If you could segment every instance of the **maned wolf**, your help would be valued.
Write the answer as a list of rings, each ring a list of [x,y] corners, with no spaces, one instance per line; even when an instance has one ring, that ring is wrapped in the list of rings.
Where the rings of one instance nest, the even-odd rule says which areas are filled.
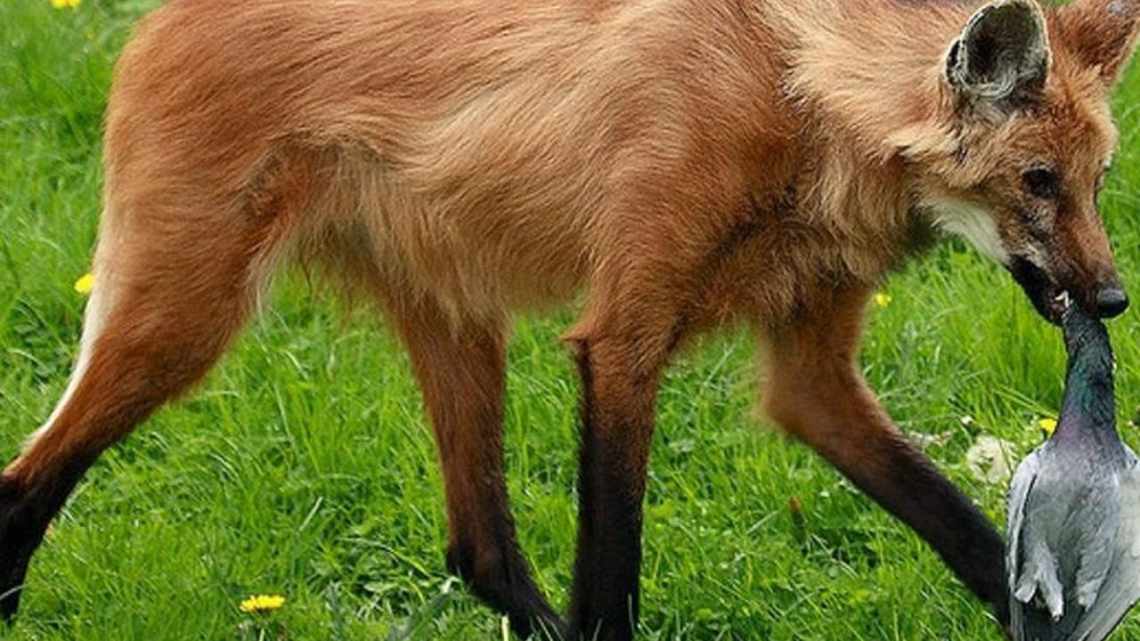
[[[174,0],[143,21],[117,65],[106,122],[105,209],[94,264],[95,280],[74,375],[57,409],[0,477],[0,588],[3,613],[15,613],[28,562],[50,520],[98,454],[207,372],[254,310],[270,276],[285,259],[302,258],[379,303],[409,351],[440,446],[451,532],[447,564],[524,636],[543,625],[571,638],[630,639],[636,626],[643,494],[657,383],[672,354],[698,332],[740,322],[754,329],[766,357],[765,407],[772,418],[924,537],[969,588],[1008,621],[1002,541],[989,522],[893,426],[860,375],[856,355],[865,302],[884,275],[924,248],[938,228],[961,234],[1009,269],[1042,315],[1056,322],[1058,295],[1066,290],[1091,314],[1114,317],[1128,306],[1095,203],[1116,139],[1107,100],[1137,41],[1140,0],[1087,0],[1045,11],[1033,0],[997,0],[987,5],[926,0]],[[501,427],[506,342],[511,314],[571,300],[585,291],[582,319],[566,333],[582,378],[580,530],[572,600],[565,625],[536,588],[516,543],[503,477]]]

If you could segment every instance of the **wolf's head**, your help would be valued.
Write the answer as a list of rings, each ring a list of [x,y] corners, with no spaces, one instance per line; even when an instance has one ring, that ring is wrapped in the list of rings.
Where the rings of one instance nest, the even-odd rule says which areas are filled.
[[[913,154],[920,202],[942,228],[964,237],[1008,268],[1043,316],[1058,323],[1062,307],[1057,300],[1066,291],[1093,317],[1114,317],[1125,311],[1128,303],[1096,205],[1118,139],[1107,101],[1140,35],[1140,0],[1081,0],[1047,12],[1034,0],[996,0],[975,12],[952,42],[946,43],[939,81],[943,97],[940,140]]]

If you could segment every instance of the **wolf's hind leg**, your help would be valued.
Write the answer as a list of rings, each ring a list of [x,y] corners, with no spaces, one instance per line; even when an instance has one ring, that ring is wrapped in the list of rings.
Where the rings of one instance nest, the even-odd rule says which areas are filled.
[[[274,247],[273,225],[243,218],[203,225],[202,212],[170,203],[178,199],[162,199],[149,210],[106,214],[95,264],[95,285],[87,308],[79,358],[68,388],[53,414],[0,475],[0,614],[7,618],[16,612],[28,564],[48,525],[90,465],[108,447],[125,437],[133,428],[167,400],[183,392],[207,373],[248,317],[260,274],[259,260]]]
[[[462,577],[477,596],[497,611],[507,614],[513,629],[522,639],[539,632],[558,639],[564,625],[538,590],[517,543],[504,474],[502,432],[506,337],[504,329],[499,323],[461,322],[458,328],[431,303],[423,300],[390,308],[410,357],[434,428],[446,489],[450,536],[447,560],[448,570]]]

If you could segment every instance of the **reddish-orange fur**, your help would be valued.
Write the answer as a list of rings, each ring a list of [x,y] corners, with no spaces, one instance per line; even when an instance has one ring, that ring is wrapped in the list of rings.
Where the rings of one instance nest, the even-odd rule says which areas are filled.
[[[524,633],[533,622],[560,625],[526,575],[505,504],[499,431],[505,343],[511,314],[566,302],[585,291],[584,314],[565,337],[576,351],[584,380],[582,526],[570,635],[601,630],[603,639],[629,638],[636,615],[636,543],[657,380],[675,348],[698,332],[737,321],[754,326],[770,357],[766,401],[773,416],[931,540],[973,589],[1001,612],[1004,589],[986,569],[969,567],[972,535],[988,564],[999,540],[986,530],[941,530],[975,514],[899,436],[854,367],[865,298],[888,271],[925,246],[935,224],[932,202],[989,211],[1004,252],[1028,251],[1033,242],[1020,213],[1044,205],[1027,200],[1021,181],[1026,166],[1045,158],[1065,176],[1065,199],[1052,208],[1048,255],[1033,254],[1053,280],[1090,306],[1116,273],[1094,203],[1097,180],[1116,140],[1106,99],[1137,39],[1137,0],[1085,0],[1048,14],[1049,75],[1030,105],[1013,110],[965,97],[946,80],[948,53],[978,5],[930,1],[839,0],[173,0],[143,21],[118,63],[107,116],[105,211],[95,263],[97,296],[72,394],[3,476],[13,515],[36,496],[46,506],[29,519],[40,528],[91,460],[157,407],[204,375],[253,308],[277,264],[293,257],[322,265],[350,290],[378,300],[408,347],[438,439],[449,498],[451,564]],[[943,511],[924,516],[915,496],[926,487]]]

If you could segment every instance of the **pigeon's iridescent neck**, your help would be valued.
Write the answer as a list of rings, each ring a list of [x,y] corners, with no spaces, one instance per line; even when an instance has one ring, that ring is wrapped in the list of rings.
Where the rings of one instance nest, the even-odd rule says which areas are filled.
[[[1102,322],[1087,316],[1074,305],[1065,315],[1063,321],[1066,348],[1068,353],[1068,368],[1062,410],[1056,436],[1062,440],[1081,435],[1087,436],[1091,433],[1110,436],[1112,441],[1118,441],[1115,428],[1114,359],[1109,335]]]

